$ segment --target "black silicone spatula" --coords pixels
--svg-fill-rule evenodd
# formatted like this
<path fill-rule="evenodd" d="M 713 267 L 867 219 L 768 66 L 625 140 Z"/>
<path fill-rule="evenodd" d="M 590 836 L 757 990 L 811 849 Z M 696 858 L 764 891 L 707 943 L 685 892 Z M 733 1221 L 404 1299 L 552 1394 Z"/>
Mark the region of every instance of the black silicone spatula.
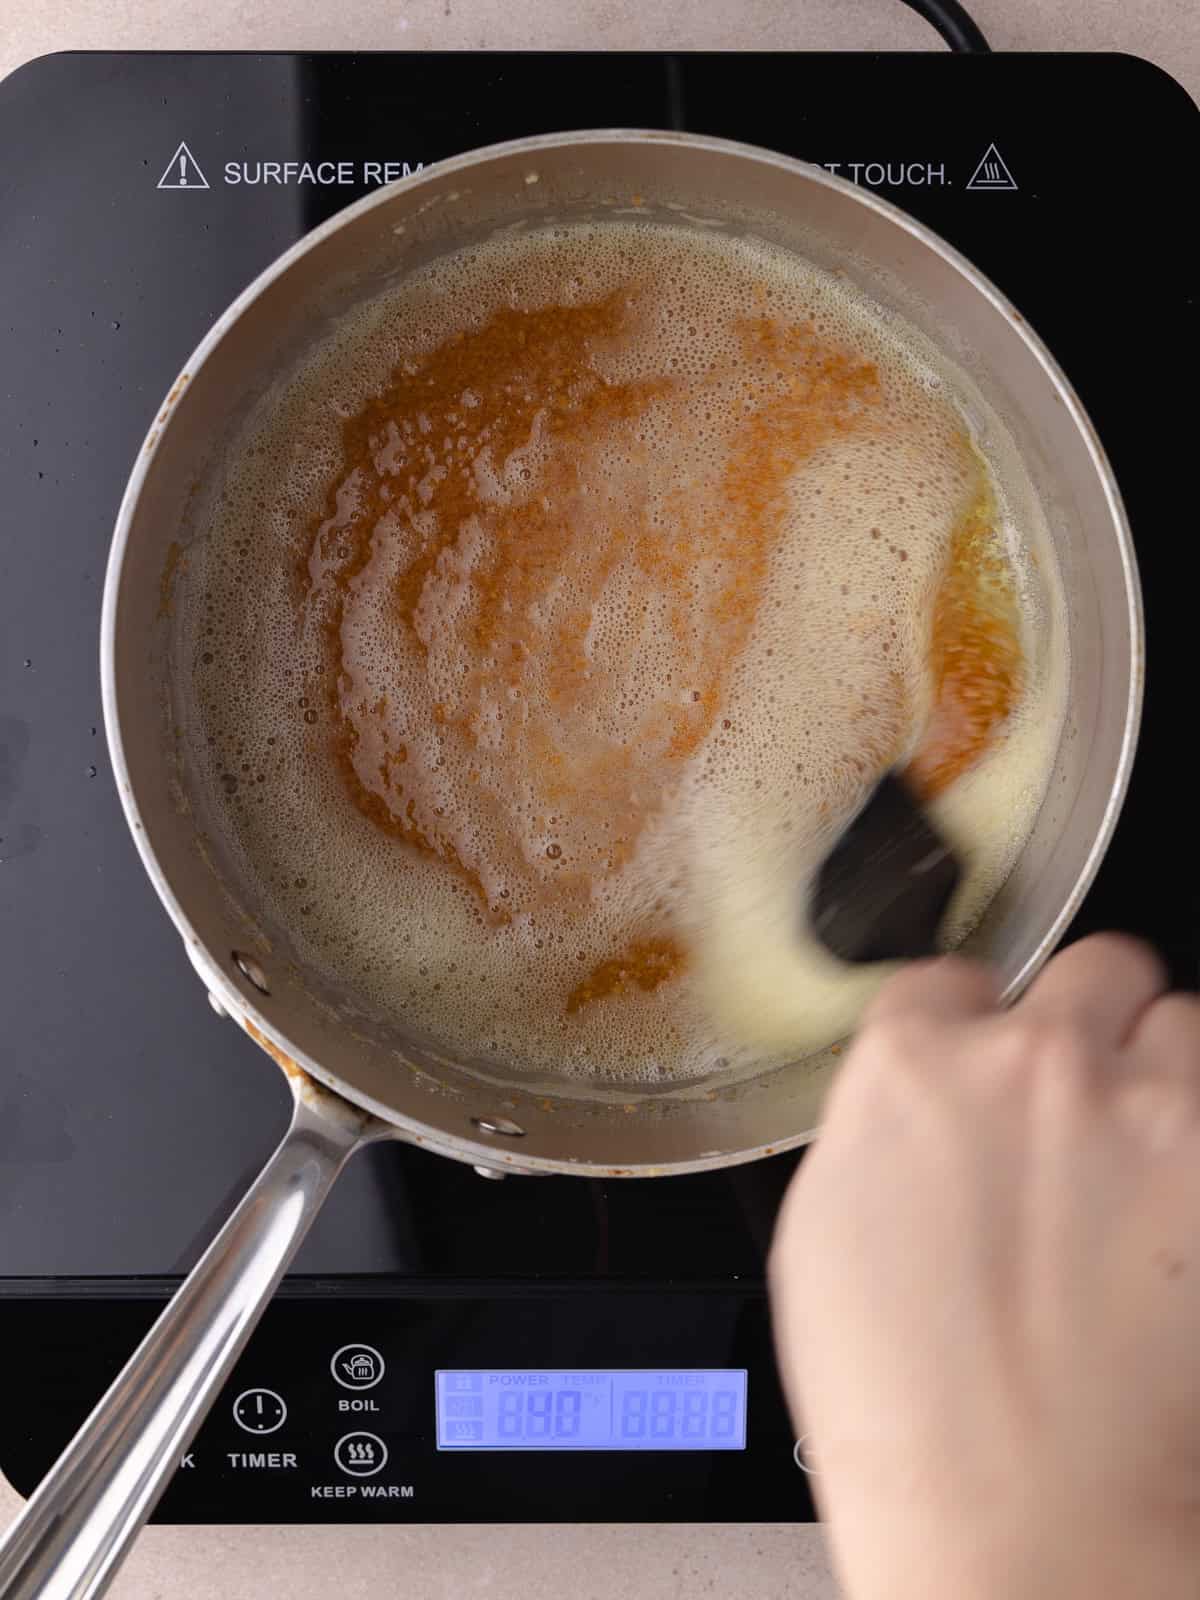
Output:
<path fill-rule="evenodd" d="M 817 874 L 809 916 L 814 933 L 833 954 L 850 963 L 920 958 L 936 953 L 938 931 L 961 874 L 961 865 L 901 775 L 890 771 L 882 779 L 826 857 Z"/>

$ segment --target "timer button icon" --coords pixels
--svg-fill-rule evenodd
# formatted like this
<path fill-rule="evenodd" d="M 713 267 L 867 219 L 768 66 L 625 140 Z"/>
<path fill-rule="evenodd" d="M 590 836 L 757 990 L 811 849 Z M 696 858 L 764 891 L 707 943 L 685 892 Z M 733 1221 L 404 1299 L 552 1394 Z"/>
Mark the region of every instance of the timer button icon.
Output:
<path fill-rule="evenodd" d="M 345 1389 L 359 1391 L 372 1388 L 380 1382 L 385 1373 L 385 1362 L 380 1352 L 368 1344 L 353 1343 L 341 1347 L 331 1359 L 330 1370 L 336 1382 Z"/>
<path fill-rule="evenodd" d="M 246 1432 L 257 1435 L 271 1434 L 282 1427 L 287 1417 L 287 1407 L 282 1397 L 273 1390 L 262 1388 L 254 1388 L 242 1392 L 233 1403 L 233 1417 L 238 1426 Z"/>

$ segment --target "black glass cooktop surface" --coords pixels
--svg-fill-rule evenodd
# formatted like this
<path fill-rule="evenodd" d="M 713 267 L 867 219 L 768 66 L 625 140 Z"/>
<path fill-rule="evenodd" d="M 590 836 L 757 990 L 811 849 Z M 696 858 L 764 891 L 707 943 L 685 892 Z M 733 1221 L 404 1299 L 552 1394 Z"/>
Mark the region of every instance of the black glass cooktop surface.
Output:
<path fill-rule="evenodd" d="M 223 307 L 289 243 L 370 188 L 478 144 L 576 126 L 676 127 L 760 143 L 827 166 L 927 221 L 990 275 L 1046 339 L 1089 407 L 1128 501 L 1145 591 L 1150 660 L 1144 733 L 1129 799 L 1106 862 L 1073 932 L 1117 925 L 1153 939 L 1181 982 L 1194 983 L 1200 942 L 1190 800 L 1176 776 L 1195 683 L 1194 399 L 1197 257 L 1178 199 L 1200 156 L 1200 117 L 1184 91 L 1151 65 L 1120 56 L 480 55 L 60 55 L 33 62 L 0 85 L 0 1049 L 0 1278 L 10 1339 L 53 1352 L 57 1376 L 34 1383 L 0 1436 L 0 1465 L 27 1488 L 124 1353 L 169 1279 L 192 1263 L 283 1129 L 288 1101 L 277 1072 L 236 1029 L 214 1017 L 129 843 L 105 757 L 97 669 L 100 593 L 112 522 L 132 458 L 170 381 Z M 722 1453 L 631 1502 L 615 1467 L 592 1495 L 533 1465 L 491 1512 L 546 1517 L 808 1515 L 773 1384 L 761 1297 L 762 1254 L 794 1157 L 722 1174 L 650 1184 L 544 1179 L 493 1184 L 421 1152 L 384 1144 L 351 1165 L 297 1260 L 292 1284 L 238 1370 L 269 1345 L 296 1383 L 294 1306 L 318 1305 L 322 1340 L 381 1342 L 400 1305 L 423 1326 L 422 1369 L 439 1357 L 438 1328 L 472 1368 L 496 1359 L 463 1332 L 464 1306 L 531 1291 L 501 1365 L 613 1364 L 614 1340 L 630 1362 L 747 1367 L 774 1456 L 757 1461 L 755 1498 Z M 458 1491 L 304 1499 L 285 1485 L 308 1449 L 340 1484 L 353 1484 L 317 1426 L 297 1466 L 224 1466 L 203 1492 L 172 1488 L 163 1513 L 180 1517 L 403 1517 L 475 1515 Z M 429 1446 L 427 1405 L 409 1431 Z"/>

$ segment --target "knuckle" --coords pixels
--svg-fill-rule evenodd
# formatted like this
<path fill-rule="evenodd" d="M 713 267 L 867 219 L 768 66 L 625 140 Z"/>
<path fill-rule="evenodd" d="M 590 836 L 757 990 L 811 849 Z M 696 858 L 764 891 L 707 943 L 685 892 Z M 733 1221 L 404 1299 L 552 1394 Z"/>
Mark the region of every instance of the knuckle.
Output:
<path fill-rule="evenodd" d="M 1110 931 L 1091 935 L 1066 949 L 1057 959 L 1062 963 L 1083 964 L 1111 975 L 1113 971 L 1123 969 L 1128 978 L 1136 977 L 1149 986 L 1163 979 L 1163 964 L 1150 946 L 1128 934 Z"/>
<path fill-rule="evenodd" d="M 857 1036 L 852 1057 L 872 1075 L 881 1074 L 891 1079 L 921 1071 L 936 1051 L 936 1030 L 925 1017 L 911 1012 L 867 1022 Z"/>
<path fill-rule="evenodd" d="M 1115 1115 L 1128 1131 L 1155 1149 L 1165 1149 L 1193 1131 L 1197 1114 L 1197 1090 L 1195 1084 L 1179 1077 L 1157 1072 L 1144 1072 L 1132 1075 L 1117 1088 L 1113 1098 Z"/>
<path fill-rule="evenodd" d="M 948 954 L 909 962 L 889 978 L 866 1008 L 863 1021 L 891 1019 L 909 1012 L 937 1012 L 949 997 L 964 996 L 993 1003 L 998 990 L 998 981 L 991 969 L 960 954 Z"/>
<path fill-rule="evenodd" d="M 1135 960 L 1149 966 L 1157 965 L 1157 959 L 1147 944 L 1130 934 L 1115 930 L 1107 930 L 1089 935 L 1068 948 L 1081 953 L 1085 952 L 1116 955 L 1122 959 Z"/>
<path fill-rule="evenodd" d="M 1015 1015 L 1005 1021 L 998 1034 L 999 1042 L 996 1052 L 996 1065 L 1005 1076 L 1026 1079 L 1053 1077 L 1065 1086 L 1082 1086 L 1090 1077 L 1096 1063 L 1096 1050 L 1080 1023 L 1068 1018 L 1030 1018 Z"/>
<path fill-rule="evenodd" d="M 1148 1012 L 1143 1024 L 1152 1024 L 1161 1043 L 1185 1051 L 1195 1052 L 1200 1045 L 1200 995 L 1173 993 L 1159 999 Z"/>

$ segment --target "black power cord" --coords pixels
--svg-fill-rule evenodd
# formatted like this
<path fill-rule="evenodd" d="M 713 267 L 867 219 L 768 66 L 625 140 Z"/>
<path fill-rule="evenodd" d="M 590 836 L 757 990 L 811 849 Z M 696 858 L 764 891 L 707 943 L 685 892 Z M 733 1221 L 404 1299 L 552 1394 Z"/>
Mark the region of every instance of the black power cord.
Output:
<path fill-rule="evenodd" d="M 990 47 L 983 33 L 958 0 L 903 0 L 938 32 L 952 51 L 962 53 L 990 53 Z"/>

